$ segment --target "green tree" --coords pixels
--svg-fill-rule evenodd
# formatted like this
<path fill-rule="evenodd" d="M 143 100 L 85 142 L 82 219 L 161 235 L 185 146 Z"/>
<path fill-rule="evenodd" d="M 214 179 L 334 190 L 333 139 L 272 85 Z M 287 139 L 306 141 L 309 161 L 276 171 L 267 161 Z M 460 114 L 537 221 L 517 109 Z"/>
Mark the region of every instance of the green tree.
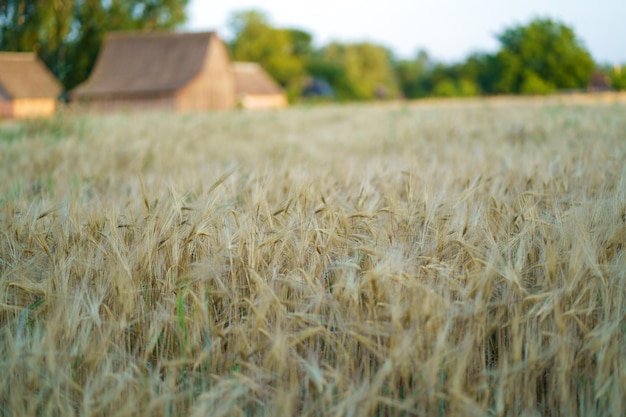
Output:
<path fill-rule="evenodd" d="M 394 63 L 394 69 L 398 83 L 404 97 L 409 99 L 425 97 L 431 93 L 432 89 L 430 75 L 432 64 L 429 56 L 427 52 L 422 50 L 418 52 L 417 56 L 412 60 L 401 60 Z"/>
<path fill-rule="evenodd" d="M 305 56 L 311 47 L 312 37 L 304 31 L 292 29 L 281 29 L 273 27 L 264 13 L 256 10 L 248 10 L 233 13 L 229 23 L 230 28 L 234 35 L 230 45 L 233 60 L 255 62 L 262 66 L 265 70 L 283 86 L 287 88 L 288 93 L 291 99 L 295 98 L 300 93 L 305 75 Z"/>
<path fill-rule="evenodd" d="M 534 95 L 539 94 L 548 94 L 556 90 L 555 85 L 543 79 L 534 72 L 529 70 L 524 73 L 522 78 L 522 82 L 519 93 L 524 94 L 530 94 Z"/>
<path fill-rule="evenodd" d="M 65 0 L 61 1 L 41 0 L 1 0 L 0 5 L 0 49 L 8 51 L 35 51 L 64 85 L 66 89 L 70 89 L 87 78 L 95 61 L 105 32 L 118 30 L 146 30 L 171 29 L 183 23 L 186 19 L 185 8 L 189 0 Z"/>
<path fill-rule="evenodd" d="M 431 96 L 442 97 L 464 97 L 477 96 L 488 89 L 490 84 L 493 83 L 492 65 L 489 56 L 484 54 L 473 54 L 465 61 L 461 63 L 448 64 L 431 62 L 426 52 L 420 52 L 417 58 L 411 61 L 401 61 L 396 64 L 396 72 L 403 92 L 406 98 L 415 98 Z"/>
<path fill-rule="evenodd" d="M 392 65 L 391 54 L 389 50 L 381 46 L 366 42 L 362 43 L 344 44 L 335 42 L 326 46 L 322 51 L 321 56 L 324 61 L 335 64 L 340 69 L 343 85 L 339 86 L 333 85 L 339 99 L 369 100 L 379 98 L 389 98 L 396 97 L 398 93 L 398 87 Z"/>
<path fill-rule="evenodd" d="M 497 37 L 501 44 L 501 49 L 496 55 L 498 70 L 498 80 L 495 87 L 496 91 L 502 93 L 523 93 L 538 92 L 545 93 L 559 89 L 571 89 L 584 88 L 587 84 L 595 66 L 593 59 L 570 27 L 550 19 L 536 19 L 525 25 L 517 26 L 507 29 Z"/>
<path fill-rule="evenodd" d="M 454 81 L 451 79 L 447 78 L 442 80 L 441 80 L 436 83 L 433 89 L 432 95 L 436 97 L 453 97 L 458 96 L 458 91 Z"/>
<path fill-rule="evenodd" d="M 496 92 L 496 85 L 499 76 L 497 59 L 494 54 L 478 53 L 473 53 L 460 65 L 459 72 L 459 77 L 474 84 L 476 91 L 475 95 L 482 94 L 492 94 Z"/>
<path fill-rule="evenodd" d="M 436 97 L 471 97 L 480 95 L 480 88 L 475 82 L 467 79 L 463 79 L 454 80 L 450 78 L 446 78 L 437 82 L 433 88 L 432 95 Z"/>
<path fill-rule="evenodd" d="M 468 79 L 462 78 L 457 81 L 456 85 L 457 89 L 457 96 L 462 97 L 469 97 L 480 96 L 481 92 L 479 85 L 475 81 Z"/>
<path fill-rule="evenodd" d="M 619 91 L 626 90 L 626 66 L 620 66 L 616 65 L 611 72 L 609 76 L 610 82 L 612 88 Z"/>
<path fill-rule="evenodd" d="M 294 28 L 289 28 L 291 29 L 286 29 L 290 37 L 291 41 L 291 46 L 293 54 L 299 57 L 305 61 L 309 59 L 314 55 L 315 51 L 313 44 L 313 36 L 309 33 L 303 30 Z"/>

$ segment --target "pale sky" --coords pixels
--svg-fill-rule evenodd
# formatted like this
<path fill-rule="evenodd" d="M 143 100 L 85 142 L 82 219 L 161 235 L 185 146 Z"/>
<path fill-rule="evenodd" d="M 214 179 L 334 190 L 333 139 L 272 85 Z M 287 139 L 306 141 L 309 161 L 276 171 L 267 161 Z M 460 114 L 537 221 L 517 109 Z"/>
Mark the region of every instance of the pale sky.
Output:
<path fill-rule="evenodd" d="M 266 11 L 273 26 L 301 28 L 313 34 L 315 43 L 319 46 L 332 40 L 349 41 L 373 41 L 391 48 L 398 56 L 408 58 L 414 56 L 418 49 L 426 49 L 434 58 L 449 62 L 462 60 L 473 51 L 493 52 L 499 46 L 493 35 L 514 24 L 527 23 L 532 17 L 550 17 L 571 26 L 598 63 L 626 63 L 626 0 L 508 0 L 435 0 L 431 1 L 415 0 L 389 0 L 376 2 L 364 0 L 320 0 L 310 1 L 266 0 L 253 1 L 239 0 L 218 1 L 214 0 L 190 0 L 186 29 L 191 31 L 216 30 L 225 40 L 230 37 L 227 24 L 232 11 L 253 8 Z"/>

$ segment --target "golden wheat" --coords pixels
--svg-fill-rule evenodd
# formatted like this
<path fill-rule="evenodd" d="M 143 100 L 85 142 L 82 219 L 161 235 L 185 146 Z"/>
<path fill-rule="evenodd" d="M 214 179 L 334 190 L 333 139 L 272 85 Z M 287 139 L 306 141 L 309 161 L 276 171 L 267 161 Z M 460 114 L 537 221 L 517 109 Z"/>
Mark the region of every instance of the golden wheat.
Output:
<path fill-rule="evenodd" d="M 13 416 L 208 416 L 375 416 L 485 415 L 620 416 L 626 407 L 626 168 L 626 107 L 622 104 L 573 105 L 513 100 L 509 102 L 473 101 L 441 105 L 362 105 L 298 108 L 276 113 L 146 114 L 93 115 L 65 112 L 51 121 L 19 122 L 0 126 L 0 413 Z"/>

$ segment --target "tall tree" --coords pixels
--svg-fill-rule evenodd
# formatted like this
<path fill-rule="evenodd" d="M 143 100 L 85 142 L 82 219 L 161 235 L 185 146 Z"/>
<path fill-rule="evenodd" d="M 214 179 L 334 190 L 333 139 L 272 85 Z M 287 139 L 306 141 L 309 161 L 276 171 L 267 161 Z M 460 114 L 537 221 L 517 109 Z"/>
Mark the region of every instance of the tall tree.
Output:
<path fill-rule="evenodd" d="M 189 0 L 65 0 L 61 1 L 41 0 L 1 0 L 0 5 L 0 50 L 13 51 L 35 51 L 64 85 L 69 90 L 87 77 L 93 65 L 106 32 L 118 30 L 146 30 L 171 29 L 183 23 L 186 19 L 185 8 Z"/>
<path fill-rule="evenodd" d="M 592 57 L 570 27 L 550 19 L 535 19 L 528 24 L 517 26 L 507 29 L 497 37 L 502 46 L 497 55 L 499 79 L 496 85 L 496 91 L 503 93 L 541 93 L 553 91 L 559 89 L 573 89 L 586 87 L 595 65 Z"/>

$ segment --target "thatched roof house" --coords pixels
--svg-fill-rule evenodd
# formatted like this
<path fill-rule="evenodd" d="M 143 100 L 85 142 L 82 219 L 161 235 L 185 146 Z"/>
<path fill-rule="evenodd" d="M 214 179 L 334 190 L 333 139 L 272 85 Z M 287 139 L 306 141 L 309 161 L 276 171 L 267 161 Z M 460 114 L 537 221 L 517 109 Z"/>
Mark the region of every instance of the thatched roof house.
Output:
<path fill-rule="evenodd" d="M 235 106 L 235 84 L 227 48 L 214 32 L 198 33 L 160 33 L 113 33 L 106 36 L 93 70 L 88 80 L 76 88 L 71 95 L 73 100 L 90 104 L 99 108 L 111 109 L 122 108 L 154 108 L 184 110 L 198 110 L 231 108 Z"/>
<path fill-rule="evenodd" d="M 244 108 L 255 109 L 282 108 L 287 106 L 287 99 L 281 87 L 264 71 L 262 67 L 255 63 L 241 62 L 234 62 L 233 69 L 235 75 L 236 91 L 239 105 Z"/>
<path fill-rule="evenodd" d="M 34 53 L 0 52 L 0 117 L 26 118 L 31 117 L 44 117 L 51 116 L 55 111 L 58 97 L 63 89 L 55 77 L 37 57 Z"/>

